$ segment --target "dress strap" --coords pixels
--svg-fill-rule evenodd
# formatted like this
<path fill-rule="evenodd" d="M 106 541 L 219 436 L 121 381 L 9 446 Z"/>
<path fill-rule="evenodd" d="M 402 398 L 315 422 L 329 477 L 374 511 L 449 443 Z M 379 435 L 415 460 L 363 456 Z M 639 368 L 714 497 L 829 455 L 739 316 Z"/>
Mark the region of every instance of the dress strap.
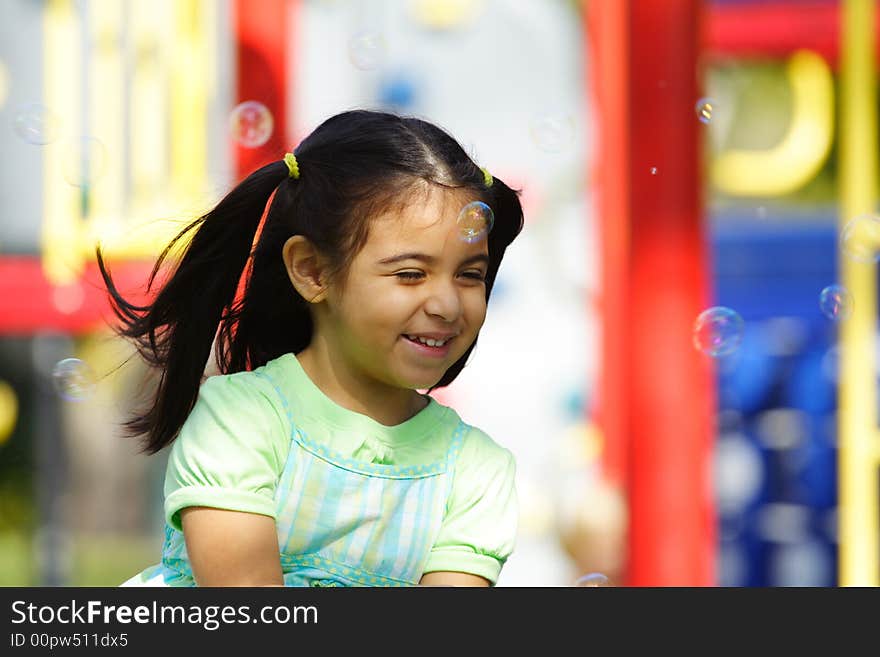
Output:
<path fill-rule="evenodd" d="M 284 407 L 285 413 L 290 424 L 291 434 L 295 425 L 290 406 L 286 397 L 282 392 L 272 377 L 263 371 L 257 370 L 253 370 L 253 374 L 266 381 L 270 384 Z"/>
<path fill-rule="evenodd" d="M 456 462 L 461 450 L 465 434 L 470 427 L 464 422 L 460 420 L 454 432 L 453 437 L 450 443 L 446 458 L 447 491 L 446 492 L 447 502 L 452 491 L 452 487 Z"/>

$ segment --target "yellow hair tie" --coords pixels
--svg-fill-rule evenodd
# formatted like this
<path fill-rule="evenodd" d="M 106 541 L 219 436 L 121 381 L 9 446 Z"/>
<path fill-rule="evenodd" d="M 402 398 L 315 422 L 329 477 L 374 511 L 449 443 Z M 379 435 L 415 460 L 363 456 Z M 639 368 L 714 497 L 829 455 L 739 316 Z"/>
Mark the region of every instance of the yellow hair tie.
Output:
<path fill-rule="evenodd" d="M 485 167 L 480 167 L 484 177 L 484 183 L 486 187 L 491 187 L 494 180 L 492 176 L 489 172 Z"/>
<path fill-rule="evenodd" d="M 289 177 L 296 179 L 300 178 L 300 174 L 297 160 L 294 154 L 289 152 L 284 155 L 284 161 L 287 166 L 289 170 Z"/>

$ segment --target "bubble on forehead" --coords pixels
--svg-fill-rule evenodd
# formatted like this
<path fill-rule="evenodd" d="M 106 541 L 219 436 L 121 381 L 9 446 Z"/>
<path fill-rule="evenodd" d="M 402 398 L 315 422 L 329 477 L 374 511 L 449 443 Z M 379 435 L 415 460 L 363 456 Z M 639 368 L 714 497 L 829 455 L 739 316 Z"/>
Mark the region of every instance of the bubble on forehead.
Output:
<path fill-rule="evenodd" d="M 464 206 L 460 212 L 457 221 L 458 234 L 460 239 L 469 244 L 477 242 L 487 237 L 494 224 L 494 214 L 490 206 L 480 201 L 474 201 Z"/>

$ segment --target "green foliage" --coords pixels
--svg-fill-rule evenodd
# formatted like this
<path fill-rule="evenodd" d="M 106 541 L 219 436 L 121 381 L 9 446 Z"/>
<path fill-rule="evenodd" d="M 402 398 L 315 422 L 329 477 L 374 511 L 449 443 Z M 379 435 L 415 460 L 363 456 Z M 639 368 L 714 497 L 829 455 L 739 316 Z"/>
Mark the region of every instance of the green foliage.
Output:
<path fill-rule="evenodd" d="M 159 561 L 161 545 L 154 538 L 82 535 L 74 537 L 70 544 L 70 580 L 64 584 L 70 586 L 117 586 L 150 565 Z M 33 535 L 14 531 L 0 532 L 0 586 L 41 586 Z"/>
<path fill-rule="evenodd" d="M 35 523 L 35 514 L 34 501 L 31 489 L 31 478 L 21 471 L 7 471 L 0 476 L 0 533 L 9 532 L 19 532 L 32 533 Z"/>

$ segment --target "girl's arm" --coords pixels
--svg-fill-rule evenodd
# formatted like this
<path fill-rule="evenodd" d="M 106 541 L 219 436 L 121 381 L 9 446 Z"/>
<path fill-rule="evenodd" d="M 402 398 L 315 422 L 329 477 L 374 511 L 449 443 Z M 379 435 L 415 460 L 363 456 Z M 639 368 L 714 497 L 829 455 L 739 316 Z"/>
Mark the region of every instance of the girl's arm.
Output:
<path fill-rule="evenodd" d="M 490 587 L 490 582 L 482 577 L 466 573 L 446 571 L 437 571 L 424 574 L 419 583 L 423 586 L 452 586 L 475 587 Z"/>
<path fill-rule="evenodd" d="M 273 518 L 264 515 L 205 507 L 188 507 L 181 510 L 180 514 L 187 551 L 197 586 L 205 587 L 232 586 L 284 586 L 275 522 Z"/>

